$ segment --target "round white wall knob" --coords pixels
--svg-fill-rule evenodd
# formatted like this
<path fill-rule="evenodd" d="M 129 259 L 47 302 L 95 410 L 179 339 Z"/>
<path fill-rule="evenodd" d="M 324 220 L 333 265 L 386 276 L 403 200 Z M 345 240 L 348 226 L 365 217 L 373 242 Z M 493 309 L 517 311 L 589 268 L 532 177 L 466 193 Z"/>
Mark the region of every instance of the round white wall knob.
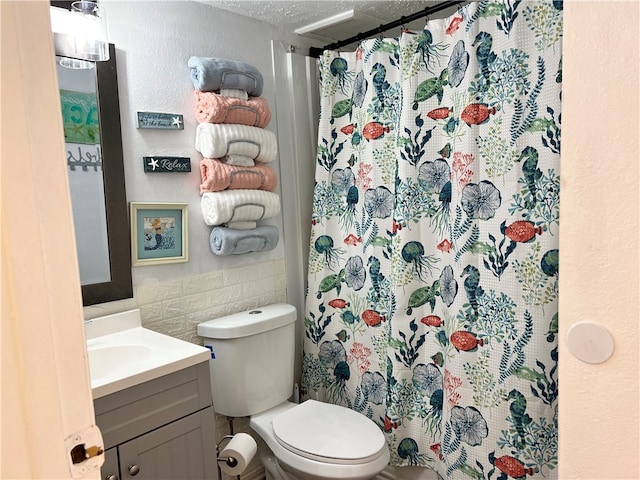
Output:
<path fill-rule="evenodd" d="M 582 361 L 587 363 L 594 364 L 602 363 L 608 360 L 614 352 L 614 339 L 610 332 L 602 325 L 594 322 L 586 321 L 576 323 L 569 328 L 567 335 L 567 342 L 569 351 L 577 358 Z"/>

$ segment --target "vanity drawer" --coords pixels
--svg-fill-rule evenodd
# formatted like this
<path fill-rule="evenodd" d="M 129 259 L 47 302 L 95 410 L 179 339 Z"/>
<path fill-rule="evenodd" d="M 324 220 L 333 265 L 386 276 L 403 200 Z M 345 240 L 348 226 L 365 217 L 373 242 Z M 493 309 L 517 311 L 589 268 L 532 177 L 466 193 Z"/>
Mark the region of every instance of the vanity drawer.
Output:
<path fill-rule="evenodd" d="M 211 397 L 209 367 L 208 361 L 190 367 L 94 400 L 96 422 L 102 433 L 105 449 L 109 448 L 212 405 Z"/>

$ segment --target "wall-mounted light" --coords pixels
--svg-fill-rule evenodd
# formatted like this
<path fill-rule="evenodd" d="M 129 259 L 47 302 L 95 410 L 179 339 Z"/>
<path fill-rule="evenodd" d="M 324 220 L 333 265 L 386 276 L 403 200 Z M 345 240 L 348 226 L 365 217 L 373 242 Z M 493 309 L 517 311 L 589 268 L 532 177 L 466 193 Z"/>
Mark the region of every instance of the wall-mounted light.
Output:
<path fill-rule="evenodd" d="M 56 54 L 70 59 L 65 61 L 70 68 L 88 68 L 88 62 L 105 61 L 109 59 L 109 53 L 106 21 L 104 7 L 96 1 L 82 0 L 71 3 L 71 10 L 51 6 L 51 17 L 52 31 L 54 35 L 54 43 Z"/>

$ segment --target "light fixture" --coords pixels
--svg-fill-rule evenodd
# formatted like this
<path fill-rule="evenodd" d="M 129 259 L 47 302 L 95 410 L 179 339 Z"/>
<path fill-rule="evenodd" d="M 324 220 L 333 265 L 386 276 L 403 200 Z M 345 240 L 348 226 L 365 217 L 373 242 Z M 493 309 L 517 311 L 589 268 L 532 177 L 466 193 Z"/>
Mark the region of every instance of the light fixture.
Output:
<path fill-rule="evenodd" d="M 349 37 L 355 32 L 362 32 L 377 27 L 385 22 L 381 19 L 375 17 L 355 9 L 351 9 L 323 19 L 322 19 L 296 29 L 294 33 L 315 38 L 319 37 L 325 39 L 340 40 L 344 38 Z"/>
<path fill-rule="evenodd" d="M 340 23 L 348 21 L 354 18 L 355 10 L 351 9 L 337 14 L 298 28 L 293 31 L 299 35 L 303 35 L 309 33 L 313 33 L 319 30 L 322 30 L 326 28 L 331 27 Z"/>
<path fill-rule="evenodd" d="M 56 7 L 50 7 L 52 29 L 56 54 L 68 58 L 65 62 L 68 68 L 88 68 L 88 62 L 105 61 L 109 59 L 109 53 L 106 22 L 104 7 L 96 1 L 81 0 L 71 3 L 71 11 Z"/>

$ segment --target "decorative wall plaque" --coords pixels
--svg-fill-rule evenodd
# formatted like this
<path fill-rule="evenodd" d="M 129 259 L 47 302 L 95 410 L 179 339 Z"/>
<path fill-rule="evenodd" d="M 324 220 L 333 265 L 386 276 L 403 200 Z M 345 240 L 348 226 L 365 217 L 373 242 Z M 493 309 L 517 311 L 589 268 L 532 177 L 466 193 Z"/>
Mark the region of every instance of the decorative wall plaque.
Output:
<path fill-rule="evenodd" d="M 173 173 L 176 172 L 190 172 L 191 170 L 190 157 L 178 157 L 156 156 L 145 156 L 143 159 L 145 172 Z"/>
<path fill-rule="evenodd" d="M 137 123 L 136 124 L 138 129 L 169 129 L 184 130 L 183 114 L 160 113 L 152 112 L 137 112 L 136 119 Z"/>

